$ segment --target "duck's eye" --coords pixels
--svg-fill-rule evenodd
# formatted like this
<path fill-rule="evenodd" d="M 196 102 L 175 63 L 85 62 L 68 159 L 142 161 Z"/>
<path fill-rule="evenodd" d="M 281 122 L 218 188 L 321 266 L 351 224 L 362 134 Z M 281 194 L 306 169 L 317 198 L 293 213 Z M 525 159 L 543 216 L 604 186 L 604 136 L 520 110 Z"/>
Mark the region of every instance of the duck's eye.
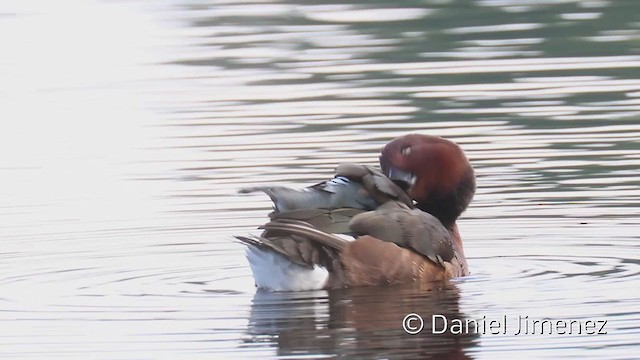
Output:
<path fill-rule="evenodd" d="M 407 156 L 411 154 L 411 148 L 412 147 L 408 146 L 406 147 L 405 147 L 401 149 L 401 153 L 403 156 Z"/>

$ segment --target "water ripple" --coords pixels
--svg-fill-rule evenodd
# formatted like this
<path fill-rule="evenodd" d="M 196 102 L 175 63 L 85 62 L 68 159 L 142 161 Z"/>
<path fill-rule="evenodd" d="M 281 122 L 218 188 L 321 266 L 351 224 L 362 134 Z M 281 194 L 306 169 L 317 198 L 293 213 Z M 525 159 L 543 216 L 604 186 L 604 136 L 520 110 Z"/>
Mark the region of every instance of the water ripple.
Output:
<path fill-rule="evenodd" d="M 566 358 L 628 358 L 637 347 L 640 295 L 634 281 L 640 273 L 638 250 L 640 103 L 637 4 L 627 1 L 504 0 L 400 2 L 392 4 L 357 2 L 315 5 L 293 1 L 194 1 L 188 2 L 87 2 L 69 7 L 34 1 L 8 1 L 0 21 L 4 57 L 0 58 L 0 116 L 8 121 L 0 122 L 0 287 L 0 323 L 8 329 L 0 337 L 0 355 L 9 358 L 272 358 L 327 357 L 416 359 L 514 358 L 520 356 Z M 303 188 L 332 176 L 336 164 L 347 161 L 375 165 L 381 145 L 410 131 L 452 138 L 464 148 L 476 171 L 479 191 L 459 223 L 473 275 L 446 285 L 272 294 L 255 290 L 242 246 L 232 241 L 232 234 L 249 233 L 264 222 L 272 205 L 265 195 L 237 195 L 240 187 L 267 183 Z M 608 319 L 607 336 L 565 335 L 516 336 L 512 334 L 455 336 L 405 335 L 400 322 L 408 312 L 454 318 Z"/>

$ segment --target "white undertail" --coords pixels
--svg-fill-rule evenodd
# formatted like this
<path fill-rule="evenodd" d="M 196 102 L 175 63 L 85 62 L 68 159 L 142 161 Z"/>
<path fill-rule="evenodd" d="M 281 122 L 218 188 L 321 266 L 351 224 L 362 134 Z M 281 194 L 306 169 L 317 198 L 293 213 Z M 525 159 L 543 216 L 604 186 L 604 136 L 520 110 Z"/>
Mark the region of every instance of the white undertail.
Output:
<path fill-rule="evenodd" d="M 246 249 L 246 255 L 251 267 L 256 284 L 258 287 L 275 291 L 295 291 L 316 290 L 325 288 L 329 278 L 329 274 L 326 268 L 316 265 L 311 269 L 302 266 L 292 262 L 283 256 L 271 250 L 265 249 L 261 249 L 253 245 L 248 245 Z"/>

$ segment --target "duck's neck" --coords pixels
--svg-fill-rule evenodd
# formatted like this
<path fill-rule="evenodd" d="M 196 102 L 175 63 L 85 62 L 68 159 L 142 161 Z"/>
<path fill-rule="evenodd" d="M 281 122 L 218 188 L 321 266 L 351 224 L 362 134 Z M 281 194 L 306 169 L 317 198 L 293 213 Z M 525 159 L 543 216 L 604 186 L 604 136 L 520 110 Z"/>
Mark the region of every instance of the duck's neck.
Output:
<path fill-rule="evenodd" d="M 461 212 L 454 202 L 449 199 L 443 198 L 436 198 L 436 199 L 416 204 L 417 208 L 434 216 L 450 231 L 455 227 L 455 222 Z"/>
<path fill-rule="evenodd" d="M 438 218 L 445 227 L 450 230 L 455 226 L 455 222 L 471 201 L 475 193 L 475 181 L 473 169 L 469 167 L 459 182 L 449 189 L 433 189 L 424 196 L 419 197 L 420 200 L 416 199 L 416 207 Z"/>

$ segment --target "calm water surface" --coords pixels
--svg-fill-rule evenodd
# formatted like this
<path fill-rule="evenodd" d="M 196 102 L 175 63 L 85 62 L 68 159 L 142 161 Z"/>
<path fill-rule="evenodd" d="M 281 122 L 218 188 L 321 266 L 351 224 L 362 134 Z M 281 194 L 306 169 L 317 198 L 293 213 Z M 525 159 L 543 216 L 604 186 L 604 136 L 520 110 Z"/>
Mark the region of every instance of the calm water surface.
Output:
<path fill-rule="evenodd" d="M 126 359 L 337 358 L 440 359 L 586 358 L 635 359 L 640 353 L 640 171 L 640 2 L 633 0 L 597 1 L 549 0 L 462 0 L 313 2 L 309 1 L 67 1 L 3 0 L 0 10 L 0 334 L 0 357 L 10 359 Z M 242 247 L 232 241 L 232 234 L 249 233 L 264 222 L 271 205 L 265 196 L 236 194 L 241 186 L 269 183 L 300 187 L 328 178 L 339 162 L 375 163 L 381 145 L 408 131 L 449 137 L 463 146 L 477 171 L 479 193 L 459 223 L 473 275 L 435 288 L 404 287 L 287 293 L 256 292 Z M 607 320 L 606 335 L 566 334 L 515 335 L 517 316 L 557 320 Z M 431 314 L 463 319 L 508 320 L 506 334 L 431 335 Z M 425 331 L 413 336 L 403 333 L 400 320 L 411 311 L 426 317 Z"/>

